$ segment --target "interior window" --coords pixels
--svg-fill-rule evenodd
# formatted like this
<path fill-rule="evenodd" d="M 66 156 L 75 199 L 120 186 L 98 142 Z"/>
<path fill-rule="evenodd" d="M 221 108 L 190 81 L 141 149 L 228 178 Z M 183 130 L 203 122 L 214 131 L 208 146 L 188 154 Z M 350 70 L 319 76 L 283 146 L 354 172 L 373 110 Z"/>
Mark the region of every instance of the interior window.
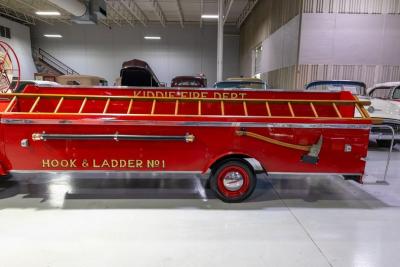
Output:
<path fill-rule="evenodd" d="M 388 99 L 390 98 L 391 88 L 389 87 L 380 87 L 375 89 L 370 93 L 370 95 L 371 97 L 384 99 Z"/>

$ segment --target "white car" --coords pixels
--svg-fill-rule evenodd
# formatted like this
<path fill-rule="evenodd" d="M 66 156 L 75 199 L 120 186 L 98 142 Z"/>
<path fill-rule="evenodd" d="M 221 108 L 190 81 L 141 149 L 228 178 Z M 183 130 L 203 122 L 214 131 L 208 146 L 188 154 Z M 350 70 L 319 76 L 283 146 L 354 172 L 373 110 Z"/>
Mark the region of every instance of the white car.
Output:
<path fill-rule="evenodd" d="M 400 82 L 390 82 L 386 83 L 377 84 L 367 90 L 367 93 L 371 99 L 371 105 L 367 108 L 372 118 L 379 118 L 383 120 L 383 124 L 392 126 L 395 131 L 395 142 L 398 143 L 400 142 Z M 383 146 L 390 146 L 392 135 L 391 130 L 376 130 L 372 129 L 371 134 L 377 141 L 378 145 Z"/>
<path fill-rule="evenodd" d="M 395 82 L 378 84 L 367 90 L 365 83 L 357 81 L 343 80 L 326 80 L 324 81 L 315 81 L 307 84 L 305 88 L 306 90 L 329 91 L 350 91 L 354 95 L 362 99 L 366 99 L 370 100 L 371 104 L 370 106 L 366 107 L 371 117 L 379 119 L 383 121 L 383 125 L 390 125 L 395 131 L 395 143 L 400 143 L 400 82 Z M 378 146 L 386 147 L 390 147 L 391 144 L 392 134 L 391 130 L 386 128 L 373 128 L 371 131 L 370 139 L 375 140 Z"/>
<path fill-rule="evenodd" d="M 14 89 L 12 91 L 15 93 L 19 93 L 23 92 L 24 88 L 28 85 L 36 85 L 41 86 L 39 85 L 46 86 L 60 86 L 60 84 L 56 82 L 39 80 L 22 80 L 18 82 L 18 85 L 15 89 L 16 81 L 13 81 L 9 87 Z"/>

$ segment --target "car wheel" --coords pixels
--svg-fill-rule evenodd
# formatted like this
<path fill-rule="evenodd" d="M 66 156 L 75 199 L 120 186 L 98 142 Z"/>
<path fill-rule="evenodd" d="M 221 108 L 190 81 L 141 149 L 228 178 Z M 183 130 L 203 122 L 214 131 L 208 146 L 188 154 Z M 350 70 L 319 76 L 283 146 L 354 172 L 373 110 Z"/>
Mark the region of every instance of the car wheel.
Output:
<path fill-rule="evenodd" d="M 222 201 L 230 203 L 241 202 L 248 198 L 254 190 L 257 182 L 256 175 L 253 169 L 243 160 L 232 160 L 226 161 L 216 167 L 212 172 L 210 179 L 210 184 L 211 188 L 219 199 L 223 200 Z"/>

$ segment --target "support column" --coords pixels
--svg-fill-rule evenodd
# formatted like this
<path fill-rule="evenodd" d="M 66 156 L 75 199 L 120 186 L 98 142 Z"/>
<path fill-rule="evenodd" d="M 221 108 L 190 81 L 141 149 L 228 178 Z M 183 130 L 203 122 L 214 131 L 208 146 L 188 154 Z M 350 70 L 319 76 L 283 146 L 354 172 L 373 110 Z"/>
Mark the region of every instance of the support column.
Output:
<path fill-rule="evenodd" d="M 223 77 L 223 48 L 224 28 L 224 0 L 218 0 L 218 16 L 219 14 L 218 23 L 218 27 L 217 48 L 217 82 L 222 81 Z"/>

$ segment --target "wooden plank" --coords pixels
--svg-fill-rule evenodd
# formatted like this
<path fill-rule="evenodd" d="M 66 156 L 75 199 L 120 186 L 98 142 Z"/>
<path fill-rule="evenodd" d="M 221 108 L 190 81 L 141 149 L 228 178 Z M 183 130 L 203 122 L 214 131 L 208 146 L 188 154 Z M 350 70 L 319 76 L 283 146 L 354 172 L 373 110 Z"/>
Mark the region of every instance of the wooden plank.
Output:
<path fill-rule="evenodd" d="M 222 100 L 220 101 L 221 109 L 221 116 L 225 116 L 225 114 L 224 101 Z"/>
<path fill-rule="evenodd" d="M 318 118 L 319 118 L 318 114 L 313 103 L 311 102 L 310 101 L 310 106 L 313 112 L 315 117 Z"/>
<path fill-rule="evenodd" d="M 61 97 L 54 111 L 54 113 L 57 113 L 59 110 L 64 100 L 64 97 Z"/>
<path fill-rule="evenodd" d="M 332 103 L 333 106 L 335 110 L 337 115 L 338 115 L 339 118 L 342 118 L 342 116 L 336 104 L 334 103 Z"/>
<path fill-rule="evenodd" d="M 267 112 L 267 116 L 270 117 L 271 117 L 271 112 L 270 107 L 268 101 L 265 102 Z"/>
<path fill-rule="evenodd" d="M 42 97 L 38 96 L 35 101 L 30 110 L 29 113 L 32 113 L 38 104 L 41 98 Z"/>
<path fill-rule="evenodd" d="M 178 115 L 179 105 L 179 100 L 176 100 L 175 105 L 175 110 L 174 115 L 177 116 Z"/>
<path fill-rule="evenodd" d="M 156 99 L 154 99 L 152 105 L 151 111 L 151 115 L 154 115 L 156 103 Z"/>
<path fill-rule="evenodd" d="M 129 106 L 128 107 L 127 114 L 130 114 L 132 109 L 133 103 L 133 99 L 130 99 Z"/>
<path fill-rule="evenodd" d="M 244 115 L 247 116 L 248 116 L 248 111 L 246 101 L 243 101 Z"/>
<path fill-rule="evenodd" d="M 9 111 L 14 103 L 16 102 L 17 98 L 17 96 L 14 96 L 10 102 L 7 106 L 4 112 L 6 113 L 9 112 Z"/>
<path fill-rule="evenodd" d="M 110 103 L 110 99 L 107 99 L 107 101 L 104 108 L 103 113 L 104 114 L 106 114 Z"/>
<path fill-rule="evenodd" d="M 293 108 L 290 102 L 288 102 L 288 106 L 292 117 L 296 117 L 295 116 L 293 109 Z"/>
<path fill-rule="evenodd" d="M 200 116 L 202 112 L 201 107 L 201 100 L 199 100 L 198 103 L 198 115 Z"/>
<path fill-rule="evenodd" d="M 82 113 L 83 110 L 85 106 L 87 101 L 87 97 L 85 97 L 78 112 L 79 114 Z"/>

